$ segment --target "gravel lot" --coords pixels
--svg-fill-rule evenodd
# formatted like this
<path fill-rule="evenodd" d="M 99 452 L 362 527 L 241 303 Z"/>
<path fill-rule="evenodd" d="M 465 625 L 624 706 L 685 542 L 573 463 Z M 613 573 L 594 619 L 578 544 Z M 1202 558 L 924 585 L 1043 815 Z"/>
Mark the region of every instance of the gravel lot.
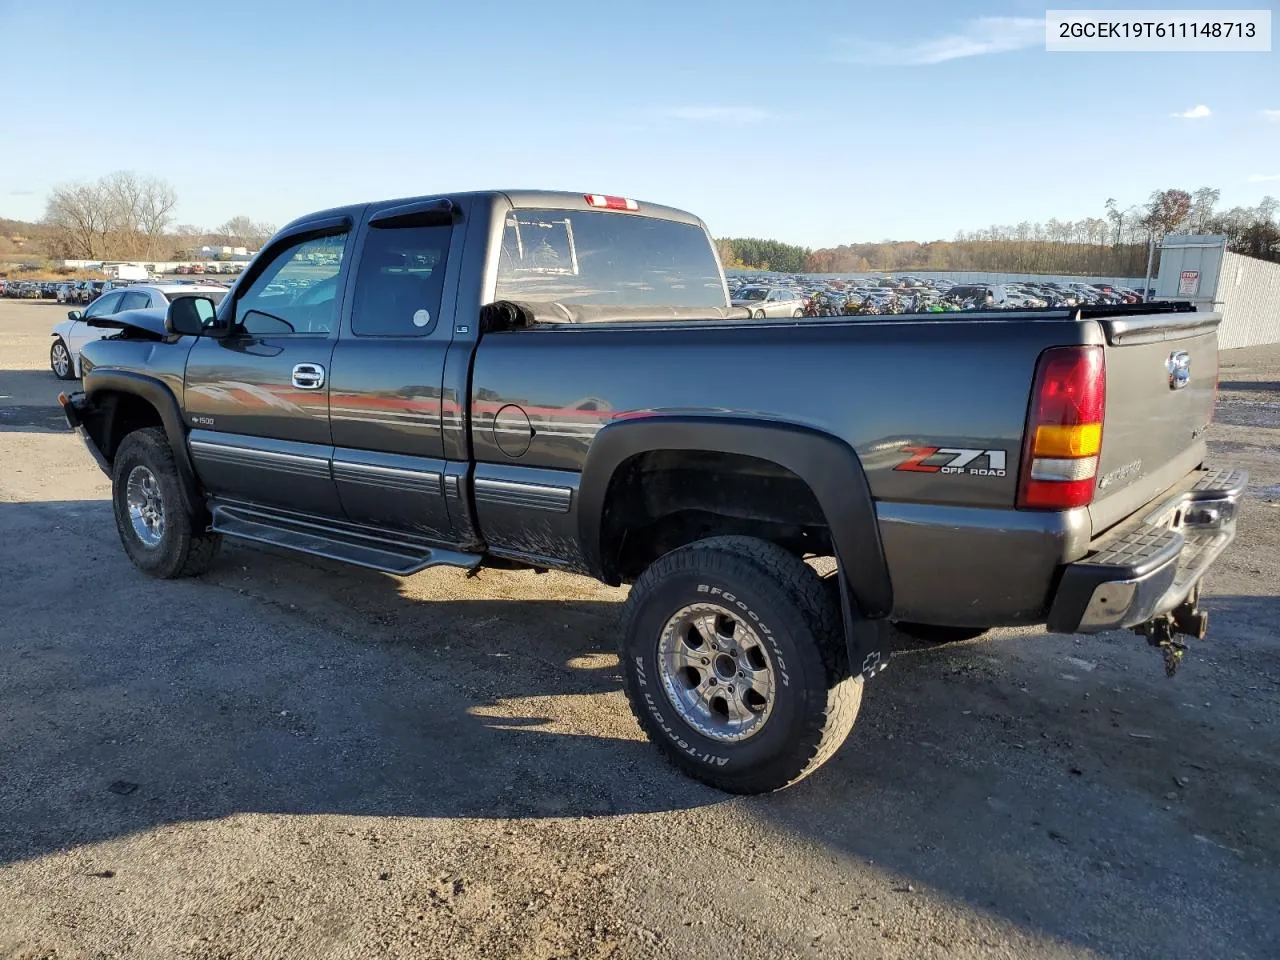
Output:
<path fill-rule="evenodd" d="M 1239 538 L 1210 583 L 1211 638 L 1192 647 L 1176 680 L 1165 680 L 1158 656 L 1137 637 L 1060 638 L 1023 630 L 937 650 L 904 646 L 869 689 L 861 719 L 844 750 L 810 781 L 777 796 L 730 799 L 677 776 L 641 738 L 622 697 L 613 642 L 622 592 L 559 574 L 431 571 L 406 579 L 229 545 L 212 573 L 192 582 L 152 582 L 129 566 L 112 526 L 107 484 L 52 406 L 60 385 L 48 370 L 49 329 L 65 307 L 0 300 L 0 958 L 695 957 L 1082 957 L 1280 957 L 1280 347 L 1225 353 L 1214 454 L 1253 473 Z"/>

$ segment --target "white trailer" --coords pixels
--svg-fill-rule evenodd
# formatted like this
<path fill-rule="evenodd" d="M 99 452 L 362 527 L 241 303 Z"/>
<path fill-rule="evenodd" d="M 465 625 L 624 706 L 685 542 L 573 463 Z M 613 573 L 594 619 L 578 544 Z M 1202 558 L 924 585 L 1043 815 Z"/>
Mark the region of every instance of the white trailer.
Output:
<path fill-rule="evenodd" d="M 147 269 L 137 264 L 110 264 L 104 266 L 104 271 L 111 279 L 126 280 L 146 280 L 150 278 Z"/>

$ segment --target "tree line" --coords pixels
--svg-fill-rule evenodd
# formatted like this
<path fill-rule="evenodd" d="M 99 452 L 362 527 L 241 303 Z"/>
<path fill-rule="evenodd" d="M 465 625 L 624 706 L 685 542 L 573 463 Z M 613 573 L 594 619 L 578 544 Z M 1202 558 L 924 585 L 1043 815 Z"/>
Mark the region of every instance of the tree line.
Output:
<path fill-rule="evenodd" d="M 1149 242 L 1172 232 L 1225 234 L 1230 251 L 1280 262 L 1280 202 L 1268 195 L 1256 206 L 1218 210 L 1220 190 L 1204 186 L 1192 192 L 1174 188 L 1152 192 L 1146 203 L 1120 207 L 1114 199 L 1105 200 L 1102 215 L 1073 220 L 1052 219 L 1043 223 L 1024 222 L 959 232 L 953 240 L 852 243 L 818 250 L 764 238 L 723 238 L 715 241 L 726 269 L 749 268 L 789 273 L 850 273 L 874 271 L 978 271 L 1123 276 L 1140 276 L 1145 271 Z M 239 215 L 212 229 L 175 222 L 176 190 L 163 179 L 119 170 L 93 181 L 59 185 L 48 195 L 43 222 L 34 225 L 0 220 L 0 255 L 31 254 L 64 259 L 168 260 L 192 258 L 200 246 L 239 246 L 257 250 L 275 231 L 275 226 Z"/>
<path fill-rule="evenodd" d="M 1238 206 L 1219 211 L 1220 190 L 1206 186 L 1191 193 L 1177 188 L 1153 192 L 1146 203 L 1121 208 L 1113 198 L 1105 201 L 1103 215 L 1075 220 L 1052 219 L 1044 223 L 1023 222 L 958 233 L 954 240 L 853 243 L 817 250 L 758 238 L 728 238 L 715 241 L 726 269 L 749 268 L 789 273 L 854 273 L 876 271 L 974 271 L 1106 276 L 1141 276 L 1145 272 L 1150 242 L 1170 233 L 1225 234 L 1229 250 L 1265 260 L 1280 261 L 1280 202 L 1268 195 L 1255 207 Z"/>
<path fill-rule="evenodd" d="M 170 183 L 153 176 L 143 176 L 130 171 L 117 171 L 90 182 L 69 183 L 54 188 L 47 199 L 45 215 L 33 238 L 46 256 L 63 259 L 163 260 L 192 258 L 201 245 L 228 245 L 257 250 L 277 229 L 273 224 L 256 222 L 240 214 L 211 230 L 190 224 L 174 224 L 177 193 Z"/>

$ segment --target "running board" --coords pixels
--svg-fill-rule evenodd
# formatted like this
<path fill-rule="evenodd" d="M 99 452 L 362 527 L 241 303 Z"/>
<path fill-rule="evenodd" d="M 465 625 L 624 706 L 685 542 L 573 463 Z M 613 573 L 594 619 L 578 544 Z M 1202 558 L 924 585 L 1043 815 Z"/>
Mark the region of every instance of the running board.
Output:
<path fill-rule="evenodd" d="M 270 545 L 398 575 L 410 575 L 432 566 L 443 565 L 472 569 L 480 564 L 480 555 L 431 546 L 409 535 L 399 536 L 365 527 L 291 513 L 280 513 L 246 505 L 214 502 L 211 506 L 213 531 L 233 538 Z"/>

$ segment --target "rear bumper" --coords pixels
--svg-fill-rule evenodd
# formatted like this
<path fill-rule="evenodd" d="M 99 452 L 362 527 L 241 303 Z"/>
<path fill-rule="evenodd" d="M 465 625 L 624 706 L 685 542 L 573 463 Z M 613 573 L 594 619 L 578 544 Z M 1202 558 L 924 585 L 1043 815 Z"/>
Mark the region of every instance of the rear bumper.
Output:
<path fill-rule="evenodd" d="M 1234 538 L 1238 507 L 1247 483 L 1247 472 L 1229 469 L 1202 469 L 1189 489 L 1165 501 L 1135 522 L 1125 524 L 1093 545 L 1088 556 L 1065 567 L 1048 614 L 1048 630 L 1058 633 L 1092 633 L 1137 626 L 1169 613 L 1194 594 L 1208 568 Z"/>

